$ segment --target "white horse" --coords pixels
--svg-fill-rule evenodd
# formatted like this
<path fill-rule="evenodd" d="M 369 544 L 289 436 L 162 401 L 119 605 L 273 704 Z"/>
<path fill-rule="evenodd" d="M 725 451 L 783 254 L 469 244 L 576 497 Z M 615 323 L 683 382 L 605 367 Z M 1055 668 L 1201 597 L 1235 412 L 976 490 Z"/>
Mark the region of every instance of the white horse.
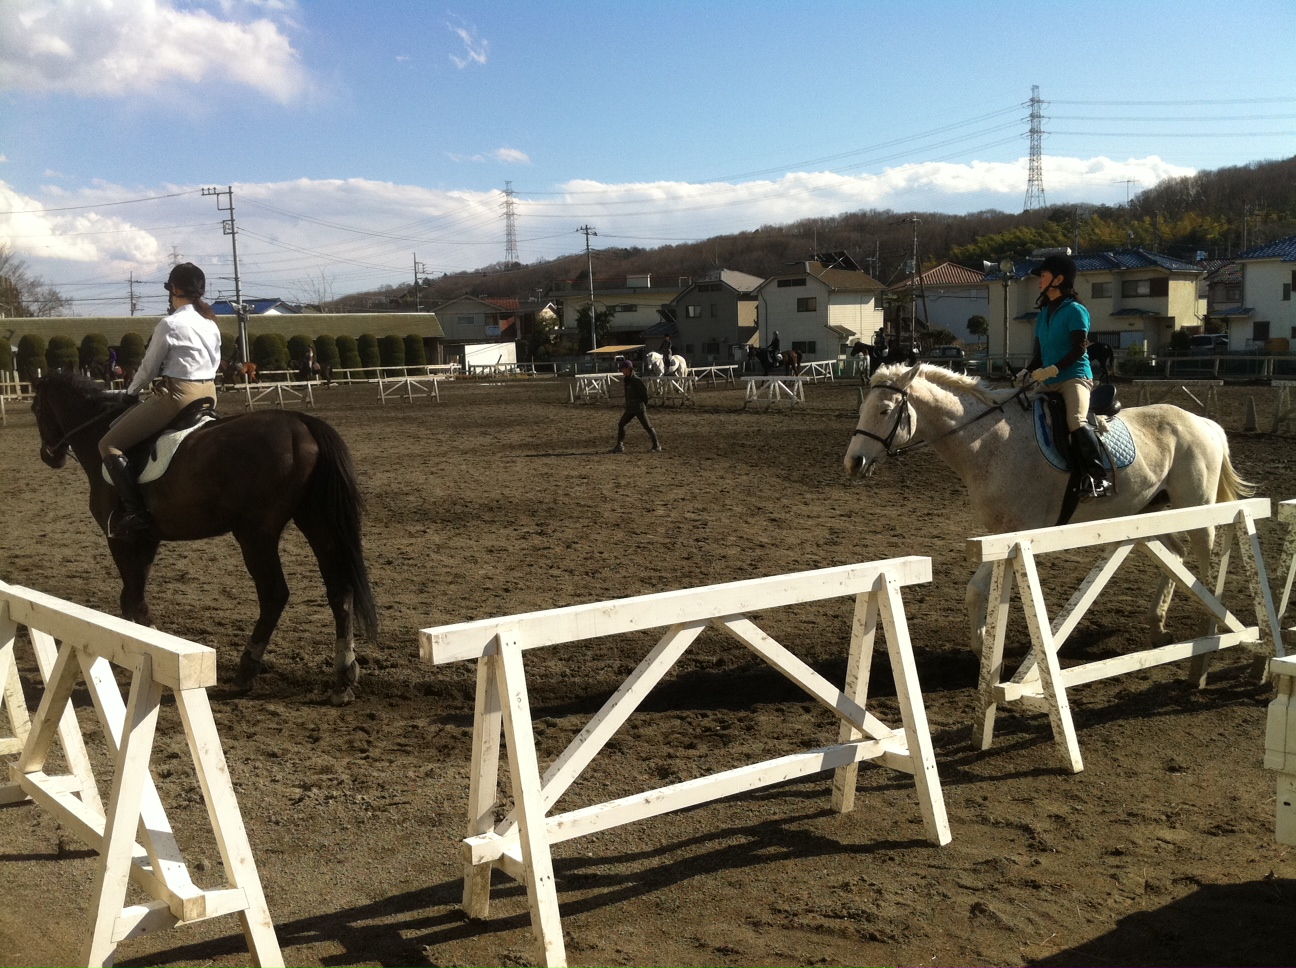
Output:
<path fill-rule="evenodd" d="M 657 377 L 668 376 L 681 378 L 687 376 L 689 369 L 688 364 L 680 354 L 671 354 L 671 369 L 667 373 L 663 355 L 658 352 L 648 352 L 645 357 L 648 375 Z"/>
<path fill-rule="evenodd" d="M 845 456 L 846 473 L 854 479 L 871 473 L 884 459 L 912 446 L 927 444 L 962 478 L 981 526 L 989 535 L 1056 525 L 1069 478 L 1046 461 L 1036 443 L 1032 410 L 1012 399 L 1019 391 L 986 389 L 974 378 L 931 365 L 879 367 L 860 407 L 857 428 Z M 1153 405 L 1120 411 L 1135 443 L 1136 457 L 1129 466 L 1115 471 L 1116 493 L 1080 504 L 1071 520 L 1078 522 L 1140 513 L 1152 506 L 1186 507 L 1233 500 L 1252 494 L 1254 487 L 1238 477 L 1230 461 L 1227 438 L 1220 424 L 1171 405 Z M 992 564 L 982 564 L 967 587 L 972 649 L 981 651 Z M 1148 614 L 1154 644 L 1170 642 L 1164 621 L 1175 586 L 1164 575 Z M 1190 541 L 1202 575 L 1209 575 L 1213 527 L 1189 533 Z"/>

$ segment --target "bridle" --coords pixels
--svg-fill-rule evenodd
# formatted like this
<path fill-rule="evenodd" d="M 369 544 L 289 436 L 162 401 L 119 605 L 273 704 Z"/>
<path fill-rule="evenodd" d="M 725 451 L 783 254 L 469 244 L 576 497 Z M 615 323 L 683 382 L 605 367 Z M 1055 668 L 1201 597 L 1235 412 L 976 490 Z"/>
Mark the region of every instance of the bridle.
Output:
<path fill-rule="evenodd" d="M 45 444 L 42 431 L 42 439 L 41 450 L 42 454 L 52 459 L 67 448 L 73 438 L 84 430 L 103 420 L 119 416 L 118 411 L 113 408 L 109 408 L 94 415 L 64 434 L 54 445 Z M 37 419 L 38 430 L 41 426 L 41 402 L 39 397 L 34 397 L 32 409 Z"/>
<path fill-rule="evenodd" d="M 892 444 L 902 426 L 907 427 L 912 436 L 912 412 L 908 402 L 909 388 L 903 388 L 890 384 L 879 384 L 869 390 L 889 390 L 899 394 L 900 400 L 895 419 L 885 438 L 859 428 L 855 428 L 854 435 L 863 436 L 881 443 L 888 457 L 895 457 L 907 452 L 925 447 L 961 431 L 996 412 L 1003 413 L 1005 404 L 1013 400 L 1025 396 L 1026 387 L 1019 388 L 1013 395 L 998 403 L 989 407 L 974 417 L 952 428 L 939 436 L 894 448 Z"/>

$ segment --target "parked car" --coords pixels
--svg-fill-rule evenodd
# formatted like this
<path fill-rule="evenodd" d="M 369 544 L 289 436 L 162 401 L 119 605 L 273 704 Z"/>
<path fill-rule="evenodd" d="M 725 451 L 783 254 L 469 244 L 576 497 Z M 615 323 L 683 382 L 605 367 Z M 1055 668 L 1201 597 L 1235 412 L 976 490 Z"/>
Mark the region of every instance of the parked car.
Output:
<path fill-rule="evenodd" d="M 967 367 L 965 351 L 956 345 L 943 345 L 934 347 L 927 353 L 920 356 L 920 362 L 946 367 L 956 372 L 962 373 L 966 372 Z"/>
<path fill-rule="evenodd" d="M 1228 336 L 1221 334 L 1203 334 L 1192 335 L 1189 340 L 1189 351 L 1195 355 L 1216 355 L 1228 352 L 1229 346 Z"/>

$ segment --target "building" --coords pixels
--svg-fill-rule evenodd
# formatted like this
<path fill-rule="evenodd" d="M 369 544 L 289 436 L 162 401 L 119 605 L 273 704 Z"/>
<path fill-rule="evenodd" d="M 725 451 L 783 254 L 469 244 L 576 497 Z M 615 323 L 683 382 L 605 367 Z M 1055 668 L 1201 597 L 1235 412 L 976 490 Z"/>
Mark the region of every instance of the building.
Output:
<path fill-rule="evenodd" d="M 855 265 L 845 253 L 829 253 L 799 264 L 797 268 L 767 279 L 757 288 L 759 345 L 767 345 L 775 332 L 779 332 L 781 349 L 798 349 L 806 359 L 834 359 L 846 354 L 857 340 L 871 342 L 875 332 L 883 326 L 882 295 L 885 287 Z"/>
<path fill-rule="evenodd" d="M 760 277 L 734 270 L 722 269 L 708 274 L 704 279 L 687 287 L 671 301 L 667 309 L 672 317 L 645 331 L 645 350 L 657 350 L 661 338 L 669 333 L 673 337 L 674 349 L 695 365 L 733 362 L 746 357 L 747 349 L 757 335 L 757 289 L 764 280 Z"/>
<path fill-rule="evenodd" d="M 644 344 L 646 332 L 661 323 L 669 305 L 692 280 L 681 277 L 674 286 L 653 285 L 651 274 L 625 276 L 624 283 L 595 279 L 593 295 L 596 315 L 610 309 L 613 313 L 608 334 L 598 342 L 610 344 Z M 566 280 L 566 288 L 552 290 L 549 297 L 560 301 L 563 338 L 576 343 L 578 337 L 577 315 L 591 303 L 588 284 L 582 289 L 578 280 Z"/>
<path fill-rule="evenodd" d="M 1211 317 L 1227 324 L 1231 350 L 1288 350 L 1296 336 L 1296 307 L 1292 293 L 1296 286 L 1296 235 L 1281 240 L 1249 249 L 1235 258 L 1241 269 L 1240 298 L 1237 305 L 1217 310 Z M 1285 339 L 1286 345 L 1270 342 Z"/>
<path fill-rule="evenodd" d="M 1091 318 L 1090 339 L 1104 341 L 1119 350 L 1138 345 L 1151 355 L 1167 347 L 1175 330 L 1194 332 L 1202 325 L 1206 301 L 1199 293 L 1199 281 L 1206 272 L 1200 266 L 1139 248 L 1074 255 L 1078 271 L 1076 287 L 1081 302 L 1087 307 Z M 1015 365 L 1025 363 L 1033 353 L 1038 281 L 1030 274 L 1043 262 L 1043 256 L 1014 260 L 1011 274 L 997 270 L 985 276 L 989 286 L 989 349 L 992 359 L 1009 358 Z"/>
<path fill-rule="evenodd" d="M 955 339 L 965 344 L 980 344 L 985 337 L 969 332 L 968 319 L 978 315 L 989 318 L 989 286 L 984 273 L 949 262 L 945 262 L 921 274 L 917 284 L 912 276 L 887 288 L 888 304 L 884 311 L 890 331 L 907 337 L 907 318 L 912 309 L 919 332 L 925 329 L 944 329 L 954 334 Z"/>
<path fill-rule="evenodd" d="M 249 315 L 273 315 L 302 314 L 302 308 L 298 305 L 287 303 L 277 298 L 242 299 L 242 304 Z M 217 316 L 235 316 L 233 301 L 225 299 L 219 299 L 211 303 L 212 308 Z"/>

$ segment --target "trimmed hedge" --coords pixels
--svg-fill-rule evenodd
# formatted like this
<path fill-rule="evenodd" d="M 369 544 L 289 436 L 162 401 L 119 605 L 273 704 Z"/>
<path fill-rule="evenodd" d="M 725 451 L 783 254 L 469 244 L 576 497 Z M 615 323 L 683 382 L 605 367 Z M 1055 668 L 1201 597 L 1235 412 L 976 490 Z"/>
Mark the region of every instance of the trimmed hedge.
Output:
<path fill-rule="evenodd" d="M 7 338 L 0 338 L 0 372 L 7 373 L 14 371 L 14 359 L 12 346 Z"/>
<path fill-rule="evenodd" d="M 404 347 L 405 365 L 410 366 L 419 366 L 427 364 L 426 354 L 422 337 L 416 334 L 409 334 L 404 339 Z"/>
<path fill-rule="evenodd" d="M 300 366 L 307 358 L 310 350 L 314 345 L 308 336 L 298 334 L 287 338 L 287 348 L 290 361 L 296 361 Z"/>
<path fill-rule="evenodd" d="M 91 333 L 84 336 L 79 349 L 79 363 L 81 368 L 86 369 L 90 368 L 96 364 L 106 364 L 109 356 L 109 347 L 107 339 L 103 334 Z"/>
<path fill-rule="evenodd" d="M 357 341 L 357 348 L 360 360 L 360 365 L 364 367 L 378 367 L 382 364 L 381 355 L 376 337 L 371 334 L 362 334 Z"/>
<path fill-rule="evenodd" d="M 340 364 L 340 356 L 336 340 L 330 335 L 320 335 L 315 338 L 314 344 L 316 352 L 316 359 L 321 367 L 330 366 L 337 368 Z"/>
<path fill-rule="evenodd" d="M 339 367 L 347 369 L 358 368 L 362 366 L 361 360 L 358 350 L 357 340 L 348 335 L 337 336 L 336 345 L 339 356 Z"/>
<path fill-rule="evenodd" d="M 58 370 L 75 371 L 79 370 L 79 353 L 77 345 L 69 336 L 57 335 L 51 338 L 46 349 L 45 358 L 50 371 Z"/>
<path fill-rule="evenodd" d="M 381 364 L 386 367 L 403 367 L 405 363 L 405 346 L 403 338 L 393 335 L 385 335 L 379 342 Z"/>
<path fill-rule="evenodd" d="M 252 360 L 261 370 L 285 370 L 289 368 L 289 357 L 287 341 L 281 334 L 273 333 L 264 333 L 256 336 L 251 349 Z"/>
<path fill-rule="evenodd" d="M 16 366 L 21 381 L 30 382 L 36 378 L 38 371 L 42 373 L 46 371 L 48 366 L 45 359 L 46 347 L 44 339 L 36 334 L 28 333 L 19 338 Z"/>
<path fill-rule="evenodd" d="M 144 339 L 140 334 L 129 332 L 122 336 L 120 345 L 118 362 L 123 368 L 137 369 L 143 358 L 146 349 Z"/>

